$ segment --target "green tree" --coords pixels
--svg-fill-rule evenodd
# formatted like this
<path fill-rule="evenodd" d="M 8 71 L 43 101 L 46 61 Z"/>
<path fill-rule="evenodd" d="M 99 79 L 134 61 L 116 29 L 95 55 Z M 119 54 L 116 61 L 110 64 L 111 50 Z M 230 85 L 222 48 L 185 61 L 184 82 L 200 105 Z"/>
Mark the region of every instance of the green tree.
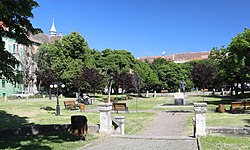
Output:
<path fill-rule="evenodd" d="M 138 77 L 139 79 L 140 77 L 141 89 L 157 89 L 157 86 L 161 85 L 160 84 L 157 74 L 156 74 L 147 62 L 143 62 L 139 60 L 137 60 L 135 65 L 134 68 L 134 72 Z"/>
<path fill-rule="evenodd" d="M 129 70 L 133 68 L 135 60 L 134 56 L 129 52 L 125 50 L 116 50 L 104 49 L 106 50 L 102 51 L 102 57 L 100 57 L 98 65 L 99 68 L 104 68 L 108 70 L 112 73 L 113 73 L 116 71 L 120 72 L 124 71 L 128 72 Z"/>
<path fill-rule="evenodd" d="M 228 47 L 228 57 L 230 57 L 233 59 L 234 63 L 234 68 L 238 74 L 240 76 L 237 76 L 238 80 L 237 80 L 241 85 L 241 91 L 244 95 L 245 87 L 245 83 L 250 81 L 250 72 L 249 68 L 250 60 L 250 29 L 248 29 L 246 28 L 243 33 L 238 34 L 236 37 L 234 37 Z M 232 67 L 231 65 L 230 67 Z"/>
<path fill-rule="evenodd" d="M 186 81 L 188 78 L 188 74 L 186 74 L 185 70 L 183 68 L 182 69 L 180 65 L 173 62 L 168 62 L 170 63 L 160 66 L 159 70 L 158 68 L 159 74 L 159 80 L 163 82 L 164 84 L 164 88 L 169 90 L 170 91 L 175 92 L 173 91 L 178 91 L 179 87 L 180 89 L 180 84 L 182 80 L 185 80 L 185 82 L 190 83 Z M 187 88 L 187 90 L 189 89 L 191 88 Z M 189 84 L 188 86 L 190 86 Z"/>
<path fill-rule="evenodd" d="M 0 3 L 0 54 L 1 52 L 0 59 L 0 77 L 4 77 L 9 80 L 14 80 L 16 79 L 15 75 L 17 74 L 16 71 L 17 65 L 19 65 L 19 61 L 7 51 L 6 51 L 4 47 L 5 43 L 3 41 L 3 37 L 7 37 L 15 39 L 18 43 L 26 45 L 30 45 L 32 43 L 31 42 L 28 37 L 31 34 L 35 34 L 42 31 L 42 30 L 34 28 L 30 22 L 29 18 L 33 18 L 33 16 L 32 9 L 38 7 L 38 3 L 32 0 L 1 0 Z"/>
<path fill-rule="evenodd" d="M 36 56 L 36 60 L 38 64 L 39 71 L 43 72 L 45 70 L 49 68 L 53 70 L 55 72 L 56 76 L 56 80 L 65 83 L 68 91 L 72 91 L 72 90 L 76 89 L 75 84 L 75 80 L 82 72 L 82 66 L 86 66 L 90 68 L 95 68 L 95 64 L 90 63 L 95 61 L 94 60 L 94 56 L 96 55 L 90 55 L 93 54 L 98 53 L 98 52 L 91 50 L 88 46 L 87 42 L 80 34 L 76 32 L 73 32 L 68 35 L 67 35 L 61 40 L 57 40 L 56 39 L 55 44 L 43 44 L 39 49 L 38 55 L 37 53 Z"/>
<path fill-rule="evenodd" d="M 243 33 L 239 33 L 236 37 L 234 37 L 228 47 L 226 48 L 223 47 L 219 49 L 215 48 L 212 49 L 210 57 L 211 58 L 219 61 L 220 70 L 219 72 L 219 76 L 221 80 L 219 83 L 229 84 L 231 87 L 231 95 L 233 91 L 234 88 L 237 96 L 238 94 L 238 85 L 241 84 L 241 93 L 245 94 L 244 93 L 245 89 L 244 90 L 244 85 L 250 81 L 250 31 L 249 29 L 245 29 Z M 220 82 L 223 81 L 225 82 Z"/>

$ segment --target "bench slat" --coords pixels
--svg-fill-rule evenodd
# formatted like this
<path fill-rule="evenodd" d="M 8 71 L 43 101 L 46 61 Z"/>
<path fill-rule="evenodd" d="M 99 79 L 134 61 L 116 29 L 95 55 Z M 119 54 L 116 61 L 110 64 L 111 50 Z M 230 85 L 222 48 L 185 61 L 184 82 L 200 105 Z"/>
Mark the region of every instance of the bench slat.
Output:
<path fill-rule="evenodd" d="M 112 108 L 112 109 L 118 113 L 118 111 L 123 111 L 128 112 L 128 106 L 127 108 L 126 103 L 113 103 Z"/>

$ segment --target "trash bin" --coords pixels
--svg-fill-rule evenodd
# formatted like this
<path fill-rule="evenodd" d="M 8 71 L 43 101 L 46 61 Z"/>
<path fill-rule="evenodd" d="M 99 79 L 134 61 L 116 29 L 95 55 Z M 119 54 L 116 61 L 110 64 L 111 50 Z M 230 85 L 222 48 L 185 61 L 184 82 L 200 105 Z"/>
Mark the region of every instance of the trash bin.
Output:
<path fill-rule="evenodd" d="M 84 141 L 87 133 L 88 128 L 87 124 L 87 120 L 86 116 L 82 115 L 74 115 L 76 116 L 71 116 L 71 127 L 74 135 L 77 136 L 82 136 L 83 138 Z"/>
<path fill-rule="evenodd" d="M 225 113 L 226 109 L 225 111 L 225 106 L 223 104 L 219 104 L 218 107 L 218 112 L 223 113 Z"/>

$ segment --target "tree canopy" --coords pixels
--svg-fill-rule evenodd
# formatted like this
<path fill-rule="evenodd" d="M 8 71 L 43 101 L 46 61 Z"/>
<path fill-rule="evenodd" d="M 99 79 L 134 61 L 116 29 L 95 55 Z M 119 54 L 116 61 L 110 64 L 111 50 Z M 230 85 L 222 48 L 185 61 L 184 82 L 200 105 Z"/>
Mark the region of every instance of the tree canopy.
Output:
<path fill-rule="evenodd" d="M 45 44 L 40 47 L 37 61 L 38 63 L 40 74 L 52 73 L 47 69 L 51 69 L 56 75 L 55 80 L 59 80 L 66 83 L 68 89 L 80 89 L 83 91 L 94 92 L 108 84 L 108 81 L 113 80 L 112 85 L 113 89 L 117 92 L 119 88 L 129 91 L 138 91 L 140 89 L 156 90 L 167 89 L 171 92 L 176 92 L 180 88 L 180 84 L 183 79 L 186 83 L 186 90 L 189 91 L 193 88 L 197 87 L 202 89 L 207 88 L 221 88 L 221 86 L 227 84 L 240 83 L 248 81 L 249 73 L 248 66 L 249 56 L 247 48 L 248 48 L 248 39 L 245 33 L 234 38 L 227 49 L 223 47 L 220 49 L 214 48 L 211 52 L 210 58 L 206 60 L 193 61 L 179 64 L 165 60 L 167 59 L 160 58 L 154 59 L 152 63 L 145 61 L 145 62 L 135 59 L 131 53 L 125 50 L 115 50 L 107 49 L 100 51 L 89 48 L 86 40 L 79 33 L 73 32 L 66 36 L 61 40 L 57 40 L 54 45 L 50 44 Z M 244 31 L 248 33 L 248 29 Z M 49 74 L 45 76 L 49 77 Z"/>
<path fill-rule="evenodd" d="M 42 31 L 40 29 L 34 28 L 30 22 L 29 18 L 33 18 L 33 16 L 32 9 L 37 7 L 39 6 L 37 2 L 32 0 L 1 0 L 0 3 L 0 54 L 1 52 L 0 61 L 0 77 L 3 77 L 9 80 L 14 80 L 16 79 L 15 74 L 16 76 L 16 66 L 19 65 L 19 61 L 11 54 L 4 48 L 5 43 L 3 41 L 3 37 L 6 37 L 15 39 L 18 43 L 26 45 L 30 45 L 31 43 L 32 42 L 28 38 L 30 34 L 35 34 Z"/>

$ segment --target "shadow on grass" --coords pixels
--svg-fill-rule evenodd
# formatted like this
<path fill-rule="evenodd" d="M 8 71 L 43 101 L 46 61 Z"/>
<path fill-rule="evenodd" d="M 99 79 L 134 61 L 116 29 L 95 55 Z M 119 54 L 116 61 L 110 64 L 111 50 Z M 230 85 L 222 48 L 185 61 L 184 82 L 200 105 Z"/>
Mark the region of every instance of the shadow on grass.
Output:
<path fill-rule="evenodd" d="M 40 109 L 46 110 L 48 113 L 52 114 L 56 114 L 55 111 L 56 109 L 49 106 L 45 106 L 47 107 L 41 107 Z"/>
<path fill-rule="evenodd" d="M 49 106 L 45 106 L 47 107 L 43 107 L 39 108 L 45 110 L 49 112 L 49 111 L 53 111 L 57 110 Z"/>
<path fill-rule="evenodd" d="M 36 125 L 34 124 L 28 123 L 28 117 L 21 117 L 17 115 L 11 114 L 10 114 L 5 111 L 0 110 L 0 119 L 1 117 L 0 126 L 0 131 L 4 131 L 0 133 L 0 149 L 12 149 L 29 150 L 33 149 L 40 150 L 38 149 L 46 150 L 55 149 L 54 146 L 57 149 L 61 149 L 60 148 L 61 143 L 78 141 L 81 140 L 81 137 L 76 137 L 72 135 L 69 131 L 65 130 L 59 131 L 39 132 L 38 135 L 25 134 L 23 135 L 9 135 L 7 131 L 5 136 L 5 134 L 3 134 L 5 130 L 10 130 L 18 128 L 24 128 L 28 126 L 29 125 Z M 48 111 L 52 110 L 52 109 L 48 107 Z"/>
<path fill-rule="evenodd" d="M 244 126 L 246 127 L 250 127 L 250 119 L 244 119 L 244 121 L 248 124 L 246 125 Z"/>
<path fill-rule="evenodd" d="M 6 111 L 0 110 L 0 119 L 1 117 L 0 128 L 1 130 L 6 129 L 14 128 L 19 127 L 23 127 L 27 125 L 33 125 L 30 123 L 28 123 L 28 118 L 26 117 L 21 117 L 17 115 L 7 113 Z"/>
<path fill-rule="evenodd" d="M 242 100 L 237 98 L 238 97 L 226 96 L 222 96 L 224 97 L 220 96 L 221 97 L 216 96 L 203 96 L 206 97 L 210 97 L 221 98 L 221 100 L 210 101 L 206 101 L 206 98 L 204 102 L 206 102 L 208 104 L 217 105 L 222 104 L 227 105 L 231 105 L 231 103 L 237 101 Z"/>
<path fill-rule="evenodd" d="M 53 148 L 58 147 L 60 150 L 60 143 L 69 142 L 79 141 L 80 139 L 80 137 L 76 137 L 66 131 L 63 131 L 59 132 L 54 132 L 49 134 L 45 134 L 24 136 L 6 137 L 4 138 L 0 137 L 0 149 L 12 149 L 29 150 L 33 149 L 40 150 L 38 149 L 46 150 L 55 149 Z"/>

